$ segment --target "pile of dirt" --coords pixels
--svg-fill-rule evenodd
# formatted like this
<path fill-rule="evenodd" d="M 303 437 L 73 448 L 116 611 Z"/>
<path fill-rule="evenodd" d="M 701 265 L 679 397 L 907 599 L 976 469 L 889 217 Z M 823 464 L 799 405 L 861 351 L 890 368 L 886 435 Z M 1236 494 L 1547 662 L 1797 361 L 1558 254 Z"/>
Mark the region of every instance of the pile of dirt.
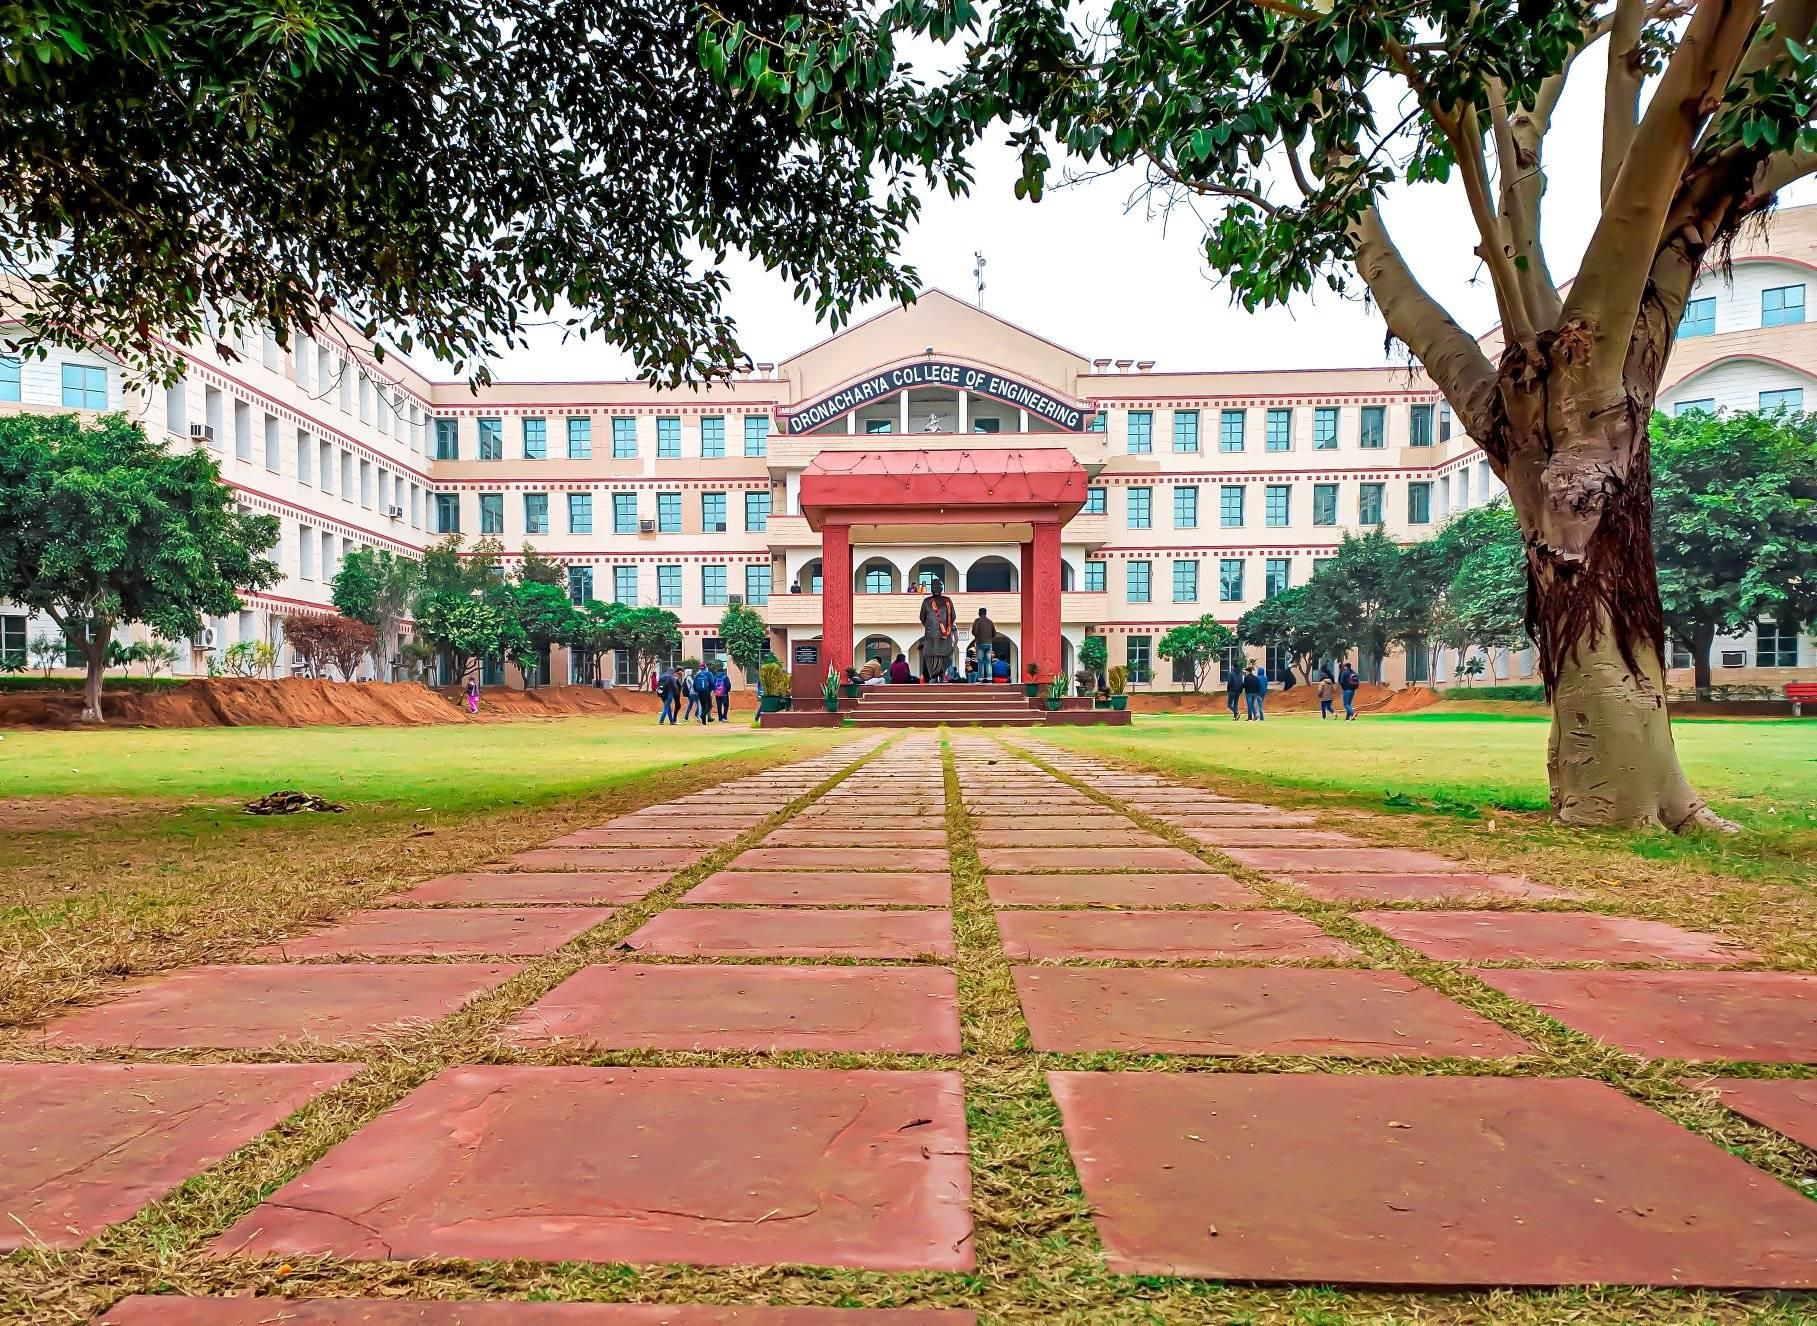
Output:
<path fill-rule="evenodd" d="M 1439 694 L 1425 687 L 1416 686 L 1398 690 L 1382 685 L 1366 684 L 1357 689 L 1355 705 L 1359 712 L 1397 713 L 1421 710 L 1439 702 Z M 1197 693 L 1139 693 L 1131 696 L 1130 709 L 1140 712 L 1228 713 L 1227 693 L 1220 688 Z M 1270 686 L 1266 702 L 1269 712 L 1300 711 L 1316 712 L 1318 708 L 1317 687 L 1300 683 L 1288 690 Z"/>
<path fill-rule="evenodd" d="M 297 727 L 323 725 L 382 726 L 420 725 L 466 721 L 464 714 L 441 696 L 417 684 L 347 683 L 295 678 L 279 680 L 218 678 L 194 680 L 183 684 L 103 693 L 103 711 L 109 724 L 166 728 L 229 726 Z M 73 690 L 0 692 L 0 726 L 80 727 L 81 692 Z"/>
<path fill-rule="evenodd" d="M 650 690 L 628 687 L 604 688 L 572 685 L 555 687 L 541 687 L 528 691 L 503 688 L 488 688 L 482 691 L 479 718 L 526 718 L 576 715 L 655 714 L 660 711 L 660 698 Z M 755 706 L 755 692 L 733 690 L 729 708 L 749 710 Z M 443 694 L 454 704 L 464 703 L 462 692 L 448 689 Z"/>
<path fill-rule="evenodd" d="M 283 790 L 264 795 L 242 806 L 245 812 L 257 815 L 283 815 L 310 812 L 339 814 L 347 810 L 344 805 L 327 800 L 319 796 L 295 790 Z"/>
<path fill-rule="evenodd" d="M 1373 712 L 1388 713 L 1407 713 L 1425 709 L 1441 702 L 1442 698 L 1438 692 L 1425 686 L 1414 685 L 1395 691 L 1389 691 L 1387 698 L 1377 705 L 1369 706 Z"/>

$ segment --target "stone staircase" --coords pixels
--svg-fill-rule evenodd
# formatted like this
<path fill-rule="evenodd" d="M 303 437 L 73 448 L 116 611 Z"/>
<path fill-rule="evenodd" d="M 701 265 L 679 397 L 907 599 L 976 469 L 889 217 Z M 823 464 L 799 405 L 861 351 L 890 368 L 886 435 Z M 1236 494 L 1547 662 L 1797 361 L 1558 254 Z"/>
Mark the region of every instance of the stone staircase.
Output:
<path fill-rule="evenodd" d="M 951 684 L 935 686 L 911 685 L 887 685 L 862 688 L 856 709 L 849 714 L 852 724 L 865 727 L 998 726 L 1033 727 L 1044 723 L 1046 714 L 1025 697 L 1021 685 L 981 685 Z"/>

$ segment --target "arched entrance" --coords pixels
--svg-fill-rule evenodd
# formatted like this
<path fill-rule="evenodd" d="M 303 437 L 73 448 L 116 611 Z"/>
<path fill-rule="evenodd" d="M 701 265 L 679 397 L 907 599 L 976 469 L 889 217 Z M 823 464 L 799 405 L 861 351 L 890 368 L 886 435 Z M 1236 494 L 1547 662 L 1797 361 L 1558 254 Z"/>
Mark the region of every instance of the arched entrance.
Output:
<path fill-rule="evenodd" d="M 811 594 L 818 594 L 822 592 L 822 561 L 818 557 L 811 560 L 802 567 L 794 583 L 795 592 Z"/>
<path fill-rule="evenodd" d="M 950 562 L 938 557 L 922 558 L 916 565 L 911 577 L 911 584 L 916 593 L 929 593 L 929 582 L 935 578 L 940 579 L 948 592 L 958 590 L 960 583 L 960 576 L 955 566 Z"/>
<path fill-rule="evenodd" d="M 873 633 L 860 641 L 855 652 L 856 664 L 860 667 L 864 663 L 874 658 L 887 665 L 902 651 L 893 639 L 885 634 Z"/>
<path fill-rule="evenodd" d="M 1016 592 L 1018 588 L 1016 567 L 1002 556 L 988 555 L 975 561 L 966 573 L 964 589 L 968 592 Z"/>
<path fill-rule="evenodd" d="M 867 559 L 856 571 L 854 581 L 854 592 L 866 594 L 893 594 L 901 591 L 900 573 L 894 563 L 887 558 L 873 557 Z"/>

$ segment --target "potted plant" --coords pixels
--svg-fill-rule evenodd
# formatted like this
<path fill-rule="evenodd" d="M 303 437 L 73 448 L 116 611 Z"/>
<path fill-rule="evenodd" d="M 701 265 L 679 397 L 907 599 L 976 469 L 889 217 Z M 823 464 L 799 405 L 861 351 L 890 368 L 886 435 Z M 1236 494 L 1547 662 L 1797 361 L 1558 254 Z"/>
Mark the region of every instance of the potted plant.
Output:
<path fill-rule="evenodd" d="M 792 684 L 790 674 L 779 663 L 772 661 L 761 666 L 759 674 L 763 692 L 760 708 L 762 712 L 777 712 L 791 708 Z"/>
<path fill-rule="evenodd" d="M 1042 686 L 1038 680 L 1041 669 L 1040 662 L 1032 661 L 1026 664 L 1025 672 L 1028 679 L 1024 687 L 1026 697 L 1031 699 L 1038 698 Z"/>
<path fill-rule="evenodd" d="M 1044 703 L 1045 709 L 1051 712 L 1059 710 L 1065 697 L 1068 683 L 1063 674 L 1056 672 L 1048 689 L 1048 694 Z"/>
<path fill-rule="evenodd" d="M 1110 707 L 1114 710 L 1125 710 L 1128 698 L 1126 692 L 1128 670 L 1125 666 L 1119 665 L 1109 669 L 1108 680 Z"/>
<path fill-rule="evenodd" d="M 823 702 L 828 713 L 837 713 L 839 708 L 839 685 L 838 674 L 836 670 L 829 668 L 823 688 Z"/>

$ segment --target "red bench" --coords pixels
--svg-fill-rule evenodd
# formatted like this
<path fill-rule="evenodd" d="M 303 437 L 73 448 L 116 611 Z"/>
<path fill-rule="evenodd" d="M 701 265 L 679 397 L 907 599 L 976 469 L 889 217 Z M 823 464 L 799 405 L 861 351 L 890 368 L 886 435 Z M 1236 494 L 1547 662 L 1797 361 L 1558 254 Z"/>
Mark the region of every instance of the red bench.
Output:
<path fill-rule="evenodd" d="M 1794 716 L 1802 717 L 1802 704 L 1808 702 L 1817 703 L 1817 682 L 1797 682 L 1785 684 L 1784 691 L 1786 697 L 1792 704 Z"/>

